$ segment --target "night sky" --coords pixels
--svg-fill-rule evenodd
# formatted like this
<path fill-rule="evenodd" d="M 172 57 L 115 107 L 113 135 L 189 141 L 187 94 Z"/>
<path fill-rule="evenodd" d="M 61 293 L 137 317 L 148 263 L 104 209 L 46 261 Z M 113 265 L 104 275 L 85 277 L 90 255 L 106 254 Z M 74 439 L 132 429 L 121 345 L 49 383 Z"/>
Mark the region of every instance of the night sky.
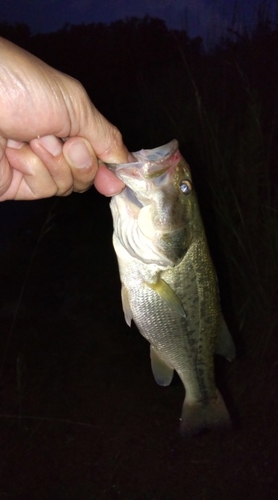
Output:
<path fill-rule="evenodd" d="M 252 26 L 256 19 L 257 7 L 261 0 L 132 0 L 36 0 L 14 0 L 10 2 L 3 2 L 1 6 L 0 22 L 14 23 L 19 22 L 28 24 L 33 33 L 55 31 L 60 28 L 66 23 L 77 24 L 95 22 L 109 23 L 116 20 L 134 16 L 141 17 L 147 14 L 153 17 L 164 19 L 170 28 L 186 29 L 191 36 L 201 35 L 206 38 L 216 37 L 224 33 L 229 26 L 239 30 L 244 26 Z M 271 18 L 278 14 L 275 10 L 275 0 L 269 0 L 268 2 Z"/>

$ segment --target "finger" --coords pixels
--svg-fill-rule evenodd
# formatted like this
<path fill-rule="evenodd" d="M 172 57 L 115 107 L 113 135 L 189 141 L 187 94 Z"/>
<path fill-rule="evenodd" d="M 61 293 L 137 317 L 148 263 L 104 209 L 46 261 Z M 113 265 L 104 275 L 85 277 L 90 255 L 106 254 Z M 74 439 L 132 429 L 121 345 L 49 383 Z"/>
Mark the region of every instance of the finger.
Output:
<path fill-rule="evenodd" d="M 98 161 L 96 155 L 89 142 L 82 137 L 73 137 L 66 141 L 63 146 L 63 153 L 67 162 L 70 166 L 73 179 L 73 190 L 77 192 L 83 192 L 92 186 L 98 167 Z"/>
<path fill-rule="evenodd" d="M 9 188 L 5 194 L 8 197 L 5 199 L 27 200 L 31 200 L 50 197 L 58 193 L 58 187 L 54 181 L 50 173 L 39 157 L 33 152 L 29 145 L 25 144 L 19 149 L 8 147 L 6 149 L 6 156 L 12 169 L 13 178 Z"/>
<path fill-rule="evenodd" d="M 49 135 L 30 141 L 30 146 L 32 150 L 48 170 L 58 189 L 56 195 L 61 196 L 65 196 L 71 193 L 73 189 L 73 183 L 74 185 L 71 169 L 63 155 L 63 145 L 60 139 L 52 135 Z"/>
<path fill-rule="evenodd" d="M 0 136 L 0 201 L 5 194 L 10 185 L 12 181 L 12 172 L 8 161 L 5 154 L 7 140 L 4 138 Z"/>
<path fill-rule="evenodd" d="M 112 196 L 121 192 L 125 185 L 121 180 L 117 178 L 115 174 L 109 170 L 104 164 L 99 164 L 99 168 L 94 181 L 94 184 L 97 190 L 102 194 L 106 196 Z"/>

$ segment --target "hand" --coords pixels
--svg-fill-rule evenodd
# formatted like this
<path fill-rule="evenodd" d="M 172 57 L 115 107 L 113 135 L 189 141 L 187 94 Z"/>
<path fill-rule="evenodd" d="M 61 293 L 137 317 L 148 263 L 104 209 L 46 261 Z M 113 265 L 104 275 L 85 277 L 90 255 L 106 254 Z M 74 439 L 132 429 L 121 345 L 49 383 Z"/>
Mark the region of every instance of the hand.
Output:
<path fill-rule="evenodd" d="M 74 79 L 54 69 L 32 55 L 0 37 L 0 201 L 9 199 L 28 200 L 48 197 L 55 195 L 68 195 L 73 191 L 82 192 L 86 190 L 94 183 L 100 193 L 110 196 L 122 190 L 123 183 L 99 161 L 117 163 L 128 162 L 128 152 L 122 141 L 121 133 L 101 115 L 91 102 L 82 85 Z"/>

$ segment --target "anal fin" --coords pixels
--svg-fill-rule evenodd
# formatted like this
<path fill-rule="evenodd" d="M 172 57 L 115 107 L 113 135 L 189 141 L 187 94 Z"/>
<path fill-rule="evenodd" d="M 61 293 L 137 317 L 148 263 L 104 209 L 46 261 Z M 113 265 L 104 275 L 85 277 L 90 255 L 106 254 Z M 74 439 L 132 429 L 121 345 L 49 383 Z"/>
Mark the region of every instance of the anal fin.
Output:
<path fill-rule="evenodd" d="M 171 382 L 173 378 L 174 371 L 161 357 L 156 349 L 152 346 L 150 346 L 150 350 L 151 364 L 153 374 L 156 381 L 158 385 L 164 386 L 168 386 Z"/>

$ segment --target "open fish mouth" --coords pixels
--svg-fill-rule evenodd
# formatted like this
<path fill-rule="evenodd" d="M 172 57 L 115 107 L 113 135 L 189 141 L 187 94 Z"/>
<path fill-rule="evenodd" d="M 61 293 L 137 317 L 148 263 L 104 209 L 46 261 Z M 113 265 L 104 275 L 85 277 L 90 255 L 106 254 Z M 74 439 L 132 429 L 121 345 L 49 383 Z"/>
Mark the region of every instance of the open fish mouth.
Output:
<path fill-rule="evenodd" d="M 135 162 L 119 164 L 111 163 L 107 164 L 108 168 L 112 171 L 122 180 L 128 185 L 129 185 L 128 179 L 138 179 L 151 180 L 161 176 L 177 165 L 181 158 L 181 155 L 178 149 L 179 145 L 177 140 L 173 140 L 165 145 L 164 146 L 152 149 L 144 149 L 131 154 L 138 160 Z"/>
<path fill-rule="evenodd" d="M 185 233 L 189 225 L 187 213 L 184 204 L 190 204 L 183 201 L 184 195 L 182 189 L 183 182 L 191 185 L 191 180 L 189 168 L 179 151 L 179 143 L 175 139 L 163 146 L 152 149 L 143 149 L 132 154 L 137 161 L 119 164 L 107 164 L 108 168 L 125 183 L 126 187 L 113 203 L 114 211 L 118 211 L 118 219 L 122 218 L 124 213 L 126 218 L 132 214 L 133 221 L 137 222 L 138 228 L 145 237 L 153 241 L 157 240 L 157 245 L 173 249 L 178 246 L 180 240 L 182 240 L 179 251 L 171 252 L 170 265 L 180 260 L 180 255 L 184 250 Z"/>

